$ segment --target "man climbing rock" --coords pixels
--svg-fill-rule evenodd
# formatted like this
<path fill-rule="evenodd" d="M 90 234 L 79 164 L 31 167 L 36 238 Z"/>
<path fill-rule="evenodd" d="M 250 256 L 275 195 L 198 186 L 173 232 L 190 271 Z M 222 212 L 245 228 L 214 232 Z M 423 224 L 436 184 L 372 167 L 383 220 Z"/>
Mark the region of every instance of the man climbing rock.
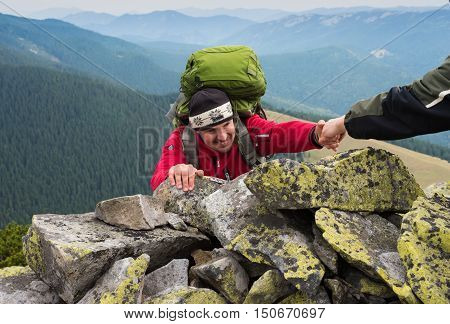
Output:
<path fill-rule="evenodd" d="M 211 176 L 227 180 L 231 180 L 248 171 L 252 168 L 251 157 L 247 156 L 253 153 L 260 157 L 268 156 L 278 153 L 295 153 L 325 147 L 332 149 L 337 148 L 336 139 L 318 141 L 325 121 L 321 121 L 317 124 L 299 121 L 276 123 L 262 118 L 257 114 L 241 119 L 235 115 L 229 99 L 226 93 L 218 89 L 206 88 L 195 93 L 189 101 L 189 125 L 194 131 L 194 145 L 183 144 L 184 126 L 179 127 L 173 131 L 162 149 L 162 155 L 151 180 L 151 186 L 154 191 L 167 177 L 173 186 L 188 191 L 193 189 L 196 176 Z M 249 146 L 246 150 L 242 149 L 243 135 L 247 130 L 251 140 L 245 145 Z"/>

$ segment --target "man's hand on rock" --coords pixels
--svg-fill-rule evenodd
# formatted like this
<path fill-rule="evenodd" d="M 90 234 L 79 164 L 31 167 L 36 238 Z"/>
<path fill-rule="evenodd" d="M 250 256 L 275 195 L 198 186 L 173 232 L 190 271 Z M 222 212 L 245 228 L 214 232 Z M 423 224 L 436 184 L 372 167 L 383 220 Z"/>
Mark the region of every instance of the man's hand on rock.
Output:
<path fill-rule="evenodd" d="M 179 189 L 183 189 L 183 191 L 190 191 L 194 189 L 195 176 L 204 177 L 204 170 L 198 170 L 190 164 L 179 164 L 174 166 L 169 169 L 168 176 L 169 181 L 171 186 L 175 186 Z"/>

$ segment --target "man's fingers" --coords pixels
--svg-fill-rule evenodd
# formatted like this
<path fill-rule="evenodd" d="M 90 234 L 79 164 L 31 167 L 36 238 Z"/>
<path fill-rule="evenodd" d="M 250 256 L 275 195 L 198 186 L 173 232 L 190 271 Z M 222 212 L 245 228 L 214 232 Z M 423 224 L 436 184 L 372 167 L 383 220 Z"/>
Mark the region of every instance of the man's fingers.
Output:
<path fill-rule="evenodd" d="M 175 173 L 175 179 L 177 188 L 180 189 L 182 188 L 182 176 L 180 170 L 176 170 Z"/>
<path fill-rule="evenodd" d="M 174 169 L 173 167 L 169 169 L 168 176 L 169 181 L 171 186 L 175 186 L 176 182 L 175 183 L 174 173 Z"/>
<path fill-rule="evenodd" d="M 182 177 L 182 183 L 183 191 L 187 191 L 189 188 L 189 173 L 188 168 L 183 168 L 181 175 Z"/>
<path fill-rule="evenodd" d="M 188 179 L 188 190 L 193 190 L 195 182 L 195 178 L 196 174 L 195 168 L 191 167 L 193 168 L 190 168 L 188 174 L 189 172 Z"/>

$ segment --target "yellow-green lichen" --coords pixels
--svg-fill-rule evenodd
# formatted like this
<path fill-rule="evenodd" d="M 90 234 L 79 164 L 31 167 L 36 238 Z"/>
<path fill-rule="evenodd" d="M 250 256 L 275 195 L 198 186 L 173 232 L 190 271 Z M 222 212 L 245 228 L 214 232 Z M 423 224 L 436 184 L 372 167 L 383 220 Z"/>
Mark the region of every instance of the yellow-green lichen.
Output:
<path fill-rule="evenodd" d="M 446 304 L 450 303 L 450 266 L 448 248 L 448 236 L 446 232 L 450 226 L 450 216 L 448 211 L 444 214 L 436 215 L 431 208 L 428 216 L 426 216 L 427 211 L 423 209 L 421 204 L 429 204 L 421 199 L 414 205 L 415 209 L 405 215 L 402 225 L 402 234 L 398 241 L 398 251 L 407 271 L 407 280 L 415 294 L 423 303 L 441 303 Z M 427 221 L 434 225 L 430 227 L 425 224 Z M 439 239 L 434 239 L 434 235 L 441 238 Z M 439 216 L 442 222 L 438 221 Z M 437 227 L 442 225 L 444 228 Z M 426 229 L 430 230 L 427 234 Z"/>
<path fill-rule="evenodd" d="M 278 229 L 271 229 L 264 225 L 256 226 L 249 223 L 240 233 L 226 248 L 237 251 L 253 262 L 275 266 L 282 272 L 285 278 L 293 283 L 299 290 L 302 283 L 306 282 L 310 279 L 315 278 L 319 283 L 324 274 L 324 268 L 319 259 L 316 258 L 306 245 L 302 245 L 289 239 L 291 233 Z M 291 262 L 294 258 L 295 263 Z"/>
<path fill-rule="evenodd" d="M 39 237 L 37 233 L 32 226 L 30 227 L 27 234 L 26 239 L 23 246 L 23 250 L 26 260 L 27 264 L 37 273 L 41 274 L 45 271 L 45 267 L 43 259 L 41 242 Z"/>
<path fill-rule="evenodd" d="M 167 294 L 163 296 L 158 297 L 149 299 L 145 301 L 145 304 L 226 304 L 226 300 L 214 291 L 207 289 L 199 289 L 191 287 L 187 287 Z"/>
<path fill-rule="evenodd" d="M 281 297 L 286 295 L 289 289 L 285 280 L 277 270 L 269 270 L 262 275 L 257 281 L 255 281 L 245 299 L 243 304 L 269 304 L 274 302 Z"/>
<path fill-rule="evenodd" d="M 419 304 L 420 302 L 416 297 L 413 292 L 411 288 L 407 283 L 401 282 L 389 275 L 385 270 L 381 268 L 377 268 L 377 272 L 380 277 L 389 285 L 392 290 L 399 298 L 403 303 L 414 304 Z"/>
<path fill-rule="evenodd" d="M 140 256 L 130 264 L 130 265 L 127 269 L 128 278 L 124 279 L 117 287 L 113 292 L 106 292 L 101 295 L 100 300 L 100 304 L 134 304 L 140 302 L 137 300 L 141 287 L 142 281 L 148 266 L 148 257 Z"/>
<path fill-rule="evenodd" d="M 361 278 L 359 281 L 359 288 L 360 292 L 384 298 L 390 298 L 396 295 L 393 292 L 389 287 L 382 283 L 379 283 L 369 279 L 370 278 Z"/>
<path fill-rule="evenodd" d="M 315 304 L 315 302 L 304 293 L 301 291 L 297 291 L 297 292 L 287 297 L 278 303 L 283 304 Z"/>
<path fill-rule="evenodd" d="M 69 259 L 74 260 L 78 260 L 83 258 L 87 256 L 93 252 L 92 250 L 85 247 L 80 243 L 71 243 L 69 244 L 64 244 L 60 245 L 60 247 L 64 253 L 64 256 Z"/>
<path fill-rule="evenodd" d="M 33 273 L 32 269 L 28 266 L 25 267 L 21 266 L 10 266 L 12 267 L 8 267 L 0 269 L 0 278 L 5 278 L 19 276 L 23 275 L 32 274 Z"/>
<path fill-rule="evenodd" d="M 317 225 L 323 232 L 323 238 L 332 246 L 334 250 L 341 254 L 349 263 L 363 265 L 366 271 L 371 271 L 369 270 L 374 264 L 373 259 L 366 247 L 362 243 L 359 237 L 351 231 L 349 226 L 357 226 L 357 224 L 349 221 L 349 223 L 341 222 L 336 222 L 336 216 L 332 211 L 326 208 L 322 208 L 315 213 L 315 220 Z"/>

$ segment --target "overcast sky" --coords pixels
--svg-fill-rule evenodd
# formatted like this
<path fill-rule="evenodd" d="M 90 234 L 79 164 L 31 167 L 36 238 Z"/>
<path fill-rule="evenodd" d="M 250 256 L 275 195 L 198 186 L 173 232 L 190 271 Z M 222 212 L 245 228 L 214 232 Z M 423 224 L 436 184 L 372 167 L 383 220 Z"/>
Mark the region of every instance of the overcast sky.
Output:
<path fill-rule="evenodd" d="M 299 11 L 322 7 L 340 7 L 363 6 L 382 7 L 405 6 L 441 6 L 448 2 L 448 0 L 363 0 L 359 1 L 355 0 L 321 0 L 307 1 L 299 0 L 295 1 L 291 0 L 229 0 L 225 1 L 209 0 L 100 0 L 0 0 L 0 12 L 7 13 L 11 13 L 3 4 L 3 2 L 24 15 L 51 8 L 74 8 L 88 11 L 105 12 L 114 14 L 133 13 L 144 13 L 156 10 L 178 9 L 189 7 L 195 7 L 207 9 L 216 8 L 260 8 L 283 9 L 289 11 Z"/>

